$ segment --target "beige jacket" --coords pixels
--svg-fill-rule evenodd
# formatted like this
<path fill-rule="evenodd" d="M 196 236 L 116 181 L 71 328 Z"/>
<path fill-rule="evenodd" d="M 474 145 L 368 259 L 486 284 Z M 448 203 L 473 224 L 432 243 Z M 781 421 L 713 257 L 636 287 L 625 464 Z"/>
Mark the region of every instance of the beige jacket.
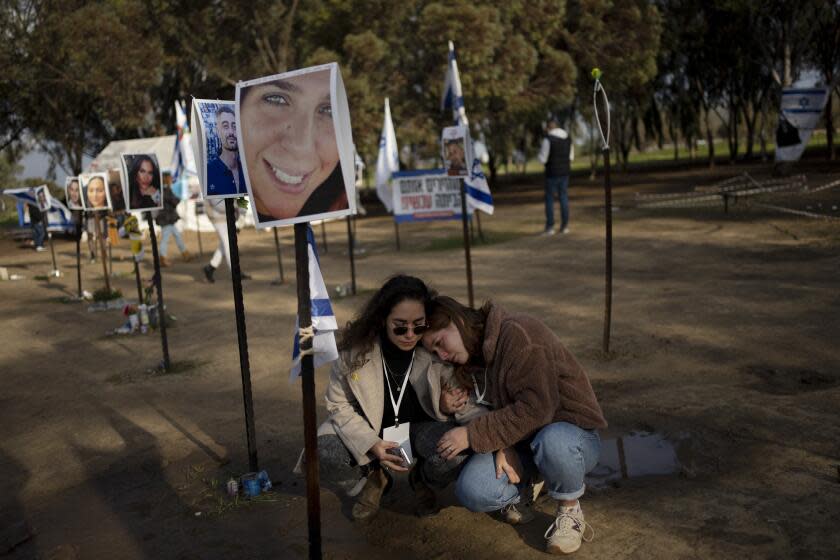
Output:
<path fill-rule="evenodd" d="M 376 342 L 370 352 L 362 356 L 345 351 L 333 364 L 330 381 L 325 396 L 329 419 L 320 426 L 317 435 L 337 434 L 359 465 L 365 465 L 375 458 L 368 450 L 379 441 L 385 398 L 382 360 L 379 346 Z M 452 419 L 440 411 L 439 404 L 442 387 L 449 381 L 453 374 L 452 366 L 436 359 L 423 348 L 418 345 L 414 358 L 409 380 L 423 409 L 431 418 L 444 422 Z M 486 412 L 484 408 L 475 404 L 472 398 L 465 409 L 455 417 L 456 421 L 463 424 Z"/>

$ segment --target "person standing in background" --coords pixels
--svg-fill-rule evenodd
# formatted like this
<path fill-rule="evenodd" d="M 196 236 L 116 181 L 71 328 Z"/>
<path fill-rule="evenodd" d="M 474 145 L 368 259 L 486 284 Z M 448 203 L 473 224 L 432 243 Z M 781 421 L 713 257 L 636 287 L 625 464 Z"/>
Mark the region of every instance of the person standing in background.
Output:
<path fill-rule="evenodd" d="M 215 279 L 214 275 L 216 270 L 220 265 L 224 257 L 230 271 L 231 269 L 230 253 L 228 231 L 226 218 L 225 199 L 213 199 L 205 201 L 204 209 L 215 229 L 219 240 L 218 245 L 209 263 L 202 268 L 207 282 L 214 283 Z M 241 271 L 241 279 L 246 280 L 251 278 L 250 276 Z"/>
<path fill-rule="evenodd" d="M 165 174 L 164 179 L 163 202 L 163 209 L 158 212 L 155 218 L 155 222 L 161 227 L 160 254 L 160 265 L 166 267 L 170 266 L 170 262 L 167 257 L 169 241 L 170 237 L 174 237 L 177 246 L 181 253 L 184 262 L 191 262 L 192 256 L 186 248 L 181 233 L 177 228 L 176 225 L 180 218 L 176 208 L 179 202 L 178 198 L 173 193 L 171 187 L 171 177 Z"/>
<path fill-rule="evenodd" d="M 36 251 L 41 252 L 46 250 L 43 245 L 46 233 L 43 221 L 43 214 L 39 206 L 39 205 L 35 189 L 30 189 L 29 193 L 36 202 L 32 204 L 28 204 L 29 208 L 29 217 L 34 247 Z"/>
<path fill-rule="evenodd" d="M 568 185 L 571 163 L 574 159 L 574 148 L 569 134 L 552 119 L 547 124 L 547 135 L 543 140 L 538 156 L 538 160 L 545 165 L 545 205 L 546 223 L 543 235 L 552 235 L 556 234 L 553 209 L 555 192 L 559 198 L 561 210 L 561 225 L 560 232 L 564 234 L 569 233 L 569 225 Z"/>

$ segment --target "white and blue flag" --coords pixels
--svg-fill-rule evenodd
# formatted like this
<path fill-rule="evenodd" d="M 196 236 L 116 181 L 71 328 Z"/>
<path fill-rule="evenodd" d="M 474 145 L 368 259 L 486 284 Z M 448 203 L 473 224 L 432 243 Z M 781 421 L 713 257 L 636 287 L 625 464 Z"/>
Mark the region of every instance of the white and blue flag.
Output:
<path fill-rule="evenodd" d="M 173 172 L 172 177 L 173 183 L 186 179 L 190 176 L 197 176 L 197 169 L 192 144 L 190 141 L 190 133 L 186 115 L 183 107 L 180 102 L 176 100 L 175 103 L 176 125 L 177 130 L 173 158 L 171 165 Z"/>
<path fill-rule="evenodd" d="M 449 49 L 448 64 L 441 103 L 441 111 L 451 109 L 453 113 L 453 119 L 456 126 L 460 125 L 469 126 L 464 104 L 463 94 L 453 42 L 449 41 L 448 45 Z M 467 204 L 473 209 L 479 210 L 489 214 L 493 214 L 494 208 L 492 197 L 486 177 L 483 172 L 480 159 L 474 156 L 469 175 L 464 181 L 466 189 Z"/>
<path fill-rule="evenodd" d="M 335 360 L 339 357 L 334 334 L 338 327 L 337 322 L 319 266 L 319 259 L 312 229 L 308 225 L 307 230 L 308 262 L 309 267 L 309 285 L 311 304 L 311 318 L 314 335 L 312 347 L 314 352 L 313 358 L 315 368 Z M 301 369 L 301 361 L 299 327 L 299 318 L 296 319 L 290 380 L 300 377 Z"/>
<path fill-rule="evenodd" d="M 385 98 L 384 121 L 380 138 L 378 155 L 375 174 L 376 190 L 378 197 L 389 212 L 393 212 L 393 193 L 390 182 L 392 173 L 399 170 L 399 159 L 397 142 L 388 99 Z"/>
<path fill-rule="evenodd" d="M 829 87 L 813 85 L 808 87 L 794 86 L 782 89 L 781 107 L 776 135 L 775 161 L 798 161 L 803 153 L 815 128 L 819 125 L 821 116 L 829 98 Z"/>

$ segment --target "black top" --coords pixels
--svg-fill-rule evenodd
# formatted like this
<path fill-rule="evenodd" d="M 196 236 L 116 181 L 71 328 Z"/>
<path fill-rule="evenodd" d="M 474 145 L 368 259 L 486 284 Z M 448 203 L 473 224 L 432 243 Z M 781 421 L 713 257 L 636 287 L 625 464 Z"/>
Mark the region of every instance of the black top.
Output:
<path fill-rule="evenodd" d="M 388 389 L 389 381 L 395 402 L 399 399 L 399 392 L 412 359 L 413 351 L 403 351 L 393 344 L 384 334 L 379 340 L 384 362 L 387 363 L 389 375 L 383 365 L 384 401 L 382 424 L 379 436 L 381 437 L 385 428 L 393 426 L 395 422 L 393 407 Z M 410 422 L 414 423 L 434 420 L 425 413 L 419 401 L 417 396 L 409 380 L 405 390 L 406 393 L 401 402 L 399 412 L 399 419 L 401 423 Z"/>
<path fill-rule="evenodd" d="M 549 134 L 548 138 L 550 146 L 549 156 L 545 166 L 545 173 L 547 177 L 558 177 L 565 176 L 570 174 L 570 160 L 571 140 L 569 136 L 562 138 Z"/>
<path fill-rule="evenodd" d="M 29 204 L 29 218 L 31 224 L 40 223 L 43 221 L 43 214 L 38 206 L 34 204 Z"/>

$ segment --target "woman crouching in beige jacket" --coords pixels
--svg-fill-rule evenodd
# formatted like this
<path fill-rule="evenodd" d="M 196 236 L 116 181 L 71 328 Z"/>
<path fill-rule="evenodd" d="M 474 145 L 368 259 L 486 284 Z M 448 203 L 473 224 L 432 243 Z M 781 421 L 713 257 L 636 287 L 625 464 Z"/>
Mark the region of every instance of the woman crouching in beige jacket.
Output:
<path fill-rule="evenodd" d="M 435 496 L 427 482 L 443 485 L 457 476 L 457 471 L 467 454 L 443 460 L 436 452 L 436 442 L 455 422 L 465 423 L 482 412 L 462 392 L 447 391 L 454 384 L 452 367 L 435 358 L 418 344 L 427 328 L 426 310 L 434 294 L 416 277 L 399 275 L 391 278 L 370 299 L 358 315 L 341 333 L 339 360 L 334 363 L 325 402 L 330 417 L 319 429 L 319 454 L 322 476 L 326 481 L 339 483 L 359 479 L 360 473 L 366 479 L 353 507 L 352 515 L 355 520 L 367 520 L 378 512 L 381 497 L 391 486 L 391 472 L 409 472 L 409 481 L 418 499 L 417 514 L 428 515 L 437 512 Z"/>

